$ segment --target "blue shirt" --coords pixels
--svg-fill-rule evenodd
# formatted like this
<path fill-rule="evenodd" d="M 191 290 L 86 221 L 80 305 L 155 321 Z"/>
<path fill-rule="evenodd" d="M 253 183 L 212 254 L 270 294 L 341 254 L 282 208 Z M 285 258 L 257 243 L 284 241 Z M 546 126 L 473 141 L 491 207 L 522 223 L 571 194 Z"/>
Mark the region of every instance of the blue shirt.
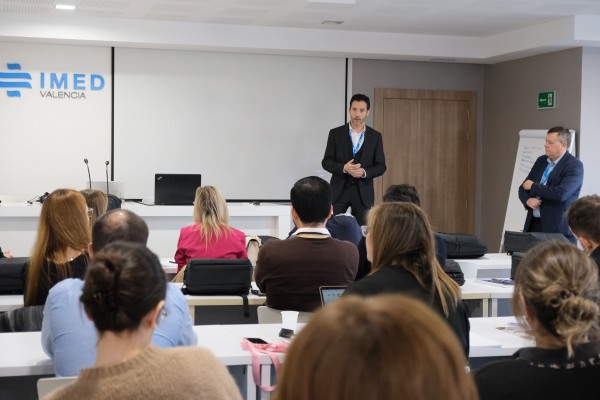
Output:
<path fill-rule="evenodd" d="M 78 376 L 81 368 L 88 368 L 94 365 L 96 357 L 97 332 L 92 321 L 87 318 L 82 304 L 79 299 L 81 295 L 84 282 L 79 279 L 65 279 L 57 284 L 50 290 L 44 310 L 44 316 L 42 326 L 42 346 L 44 351 L 54 362 L 55 375 L 60 376 Z M 193 323 L 186 300 L 177 286 L 169 283 L 167 289 L 165 302 L 166 316 L 159 323 L 153 334 L 151 342 L 158 347 L 164 348 L 178 346 L 196 345 L 198 340 L 197 336 L 193 329 Z"/>

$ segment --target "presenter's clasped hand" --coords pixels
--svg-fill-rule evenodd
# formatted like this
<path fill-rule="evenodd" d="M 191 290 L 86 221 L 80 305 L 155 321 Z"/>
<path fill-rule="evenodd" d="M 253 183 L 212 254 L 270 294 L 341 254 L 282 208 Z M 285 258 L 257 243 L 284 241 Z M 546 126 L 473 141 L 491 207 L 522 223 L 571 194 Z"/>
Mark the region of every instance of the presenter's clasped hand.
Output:
<path fill-rule="evenodd" d="M 355 163 L 353 159 L 352 159 L 345 164 L 344 169 L 345 173 L 349 174 L 353 177 L 356 178 L 360 178 L 364 176 L 364 171 L 360 163 Z"/>
<path fill-rule="evenodd" d="M 541 200 L 537 198 L 531 197 L 533 198 L 529 198 L 526 203 L 529 208 L 534 209 L 538 208 L 541 204 Z"/>
<path fill-rule="evenodd" d="M 532 185 L 534 182 L 531 180 L 527 180 L 523 183 L 522 188 L 528 191 L 531 189 Z"/>

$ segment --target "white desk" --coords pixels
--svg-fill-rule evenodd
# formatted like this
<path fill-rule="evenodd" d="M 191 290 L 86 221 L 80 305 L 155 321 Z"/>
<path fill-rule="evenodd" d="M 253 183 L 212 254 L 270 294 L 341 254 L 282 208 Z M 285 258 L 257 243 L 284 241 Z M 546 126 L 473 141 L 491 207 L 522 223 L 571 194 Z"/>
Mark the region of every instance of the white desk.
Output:
<path fill-rule="evenodd" d="M 255 400 L 257 395 L 261 398 L 268 398 L 268 393 L 258 393 L 255 389 L 251 368 L 252 364 L 252 358 L 250 353 L 241 349 L 240 342 L 243 337 L 258 337 L 270 342 L 279 341 L 278 334 L 282 324 L 264 324 L 260 325 L 221 325 L 195 326 L 194 329 L 198 335 L 200 345 L 211 350 L 222 363 L 227 366 L 242 366 L 246 368 L 242 378 L 246 383 L 247 390 L 242 394 L 246 399 Z M 54 374 L 52 361 L 46 356 L 41 347 L 41 335 L 39 331 L 29 333 L 0 333 L 0 377 Z M 503 317 L 499 318 L 471 318 L 471 332 L 470 339 L 471 345 L 470 358 L 510 356 L 521 347 L 533 346 L 533 342 L 510 332 L 498 330 L 497 327 L 505 326 L 509 323 L 515 321 L 514 317 Z M 264 354 L 260 359 L 262 380 L 263 385 L 270 385 L 271 369 L 271 360 Z"/>
<path fill-rule="evenodd" d="M 510 356 L 516 351 L 521 348 L 534 346 L 535 344 L 532 337 L 525 338 L 518 334 L 505 330 L 498 329 L 498 327 L 505 327 L 512 323 L 516 322 L 515 317 L 497 317 L 493 318 L 471 318 L 470 321 L 471 326 L 470 343 L 471 344 L 469 358 L 488 357 L 503 357 Z"/>
<path fill-rule="evenodd" d="M 191 295 L 185 295 L 193 322 L 195 319 L 195 307 L 200 306 L 226 306 L 239 305 L 241 311 L 243 304 L 243 300 L 241 296 L 229 295 L 199 296 Z M 0 312 L 3 312 L 18 308 L 23 307 L 24 303 L 23 299 L 23 295 L 0 295 Z M 267 297 L 250 294 L 248 296 L 248 301 L 249 305 L 263 305 Z M 182 287 L 181 283 L 175 285 Z"/>
<path fill-rule="evenodd" d="M 149 206 L 125 201 L 121 207 L 131 210 L 143 218 L 149 226 L 150 234 L 148 242 L 148 247 L 161 257 L 174 257 L 181 228 L 193 223 L 193 206 Z M 265 235 L 286 238 L 291 228 L 291 217 L 290 206 L 286 205 L 262 203 L 258 205 L 247 203 L 228 203 L 230 218 L 230 225 L 248 234 Z M 32 205 L 16 203 L 0 204 L 0 243 L 5 250 L 10 250 L 14 256 L 29 256 L 30 252 L 35 240 L 41 207 L 38 203 Z"/>
<path fill-rule="evenodd" d="M 482 257 L 474 259 L 456 259 L 460 266 L 466 279 L 485 278 L 510 278 L 511 264 L 511 256 L 505 253 L 488 253 Z"/>
<path fill-rule="evenodd" d="M 498 311 L 498 299 L 511 299 L 515 287 L 483 283 L 473 279 L 465 279 L 465 284 L 461 287 L 461 291 L 463 300 L 471 300 L 480 299 L 482 300 L 483 316 L 497 317 Z M 488 306 L 490 302 L 492 306 Z"/>

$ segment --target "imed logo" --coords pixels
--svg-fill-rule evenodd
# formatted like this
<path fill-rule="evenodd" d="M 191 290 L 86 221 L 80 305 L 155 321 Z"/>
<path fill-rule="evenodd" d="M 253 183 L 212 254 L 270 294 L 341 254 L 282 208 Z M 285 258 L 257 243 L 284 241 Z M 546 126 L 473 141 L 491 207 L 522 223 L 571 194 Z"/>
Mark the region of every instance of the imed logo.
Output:
<path fill-rule="evenodd" d="M 101 91 L 105 86 L 105 80 L 103 76 L 99 74 L 69 73 L 59 72 L 39 72 L 39 81 L 33 83 L 39 86 L 39 91 L 40 97 L 50 99 L 86 99 L 90 92 Z M 17 63 L 7 63 L 8 72 L 0 72 L 0 89 L 7 89 L 7 97 L 21 97 L 21 91 L 18 89 L 32 89 L 32 78 L 31 73 L 21 72 L 21 64 Z"/>
<path fill-rule="evenodd" d="M 21 71 L 21 65 L 17 63 L 7 63 L 7 68 L 9 72 L 0 72 L 0 89 L 7 89 L 7 97 L 21 97 L 21 91 L 17 89 L 24 88 L 31 89 L 32 87 L 30 82 L 31 80 L 31 76 L 29 73 L 19 72 L 13 72 L 16 71 Z"/>

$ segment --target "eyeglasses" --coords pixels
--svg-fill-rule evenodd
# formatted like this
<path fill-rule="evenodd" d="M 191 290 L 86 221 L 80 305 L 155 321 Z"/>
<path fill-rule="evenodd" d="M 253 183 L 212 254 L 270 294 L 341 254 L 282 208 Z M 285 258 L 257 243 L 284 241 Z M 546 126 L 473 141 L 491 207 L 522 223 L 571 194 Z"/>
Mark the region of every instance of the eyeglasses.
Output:
<path fill-rule="evenodd" d="M 93 208 L 89 208 L 88 206 L 87 211 L 88 217 L 92 217 L 93 213 L 94 209 L 93 211 Z"/>
<path fill-rule="evenodd" d="M 368 226 L 366 225 L 360 226 L 361 230 L 363 237 L 366 237 L 368 235 L 369 231 Z"/>

